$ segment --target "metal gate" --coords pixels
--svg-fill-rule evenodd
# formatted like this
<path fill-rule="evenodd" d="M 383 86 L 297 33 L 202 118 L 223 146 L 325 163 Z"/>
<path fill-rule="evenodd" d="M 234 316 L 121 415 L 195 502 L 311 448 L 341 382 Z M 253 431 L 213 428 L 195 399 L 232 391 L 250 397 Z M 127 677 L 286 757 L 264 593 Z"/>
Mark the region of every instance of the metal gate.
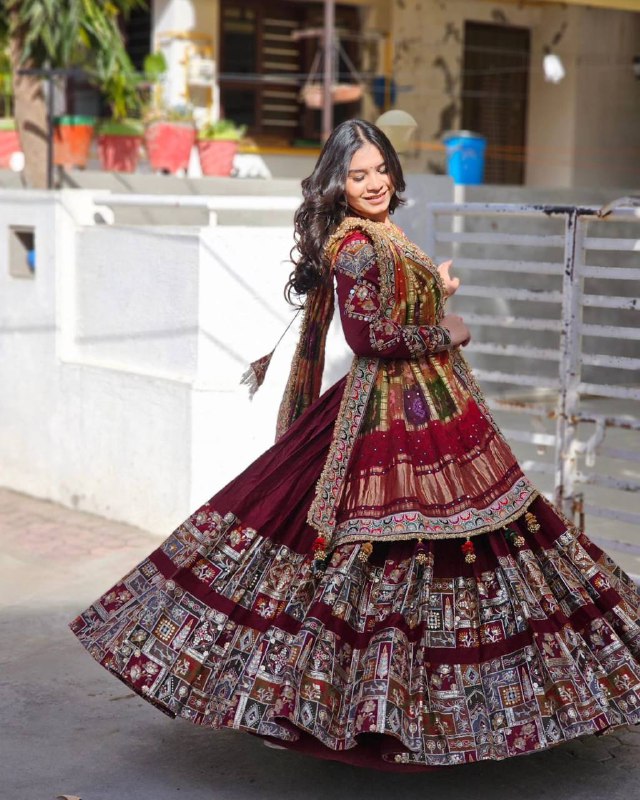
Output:
<path fill-rule="evenodd" d="M 527 473 L 538 472 L 546 493 L 584 528 L 586 515 L 590 538 L 607 548 L 626 554 L 628 572 L 640 573 L 640 325 L 640 209 L 628 198 L 603 209 L 587 207 L 467 203 L 428 205 L 427 251 L 439 260 L 452 256 L 455 273 L 462 278 L 462 286 L 450 302 L 450 311 L 462 314 L 476 336 L 466 350 L 475 372 L 501 417 L 501 426 L 508 440 L 523 449 L 522 465 Z"/>

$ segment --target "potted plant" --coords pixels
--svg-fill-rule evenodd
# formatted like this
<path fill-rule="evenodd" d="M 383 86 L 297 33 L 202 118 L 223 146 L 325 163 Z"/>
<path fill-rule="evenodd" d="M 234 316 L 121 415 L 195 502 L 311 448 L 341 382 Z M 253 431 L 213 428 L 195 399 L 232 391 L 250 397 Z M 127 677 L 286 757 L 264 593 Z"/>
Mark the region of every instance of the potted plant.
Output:
<path fill-rule="evenodd" d="M 98 131 L 98 149 L 101 165 L 104 170 L 129 173 L 134 172 L 137 167 L 140 149 L 143 140 L 144 128 L 142 121 L 131 116 L 141 110 L 140 79 L 133 70 L 124 70 L 111 74 L 101 87 L 112 111 L 111 119 L 101 121 Z"/>
<path fill-rule="evenodd" d="M 10 167 L 13 154 L 21 151 L 20 143 L 15 121 L 12 117 L 0 118 L 0 169 L 6 169 Z"/>
<path fill-rule="evenodd" d="M 155 171 L 174 173 L 187 169 L 196 135 L 192 111 L 188 106 L 166 107 L 161 94 L 161 80 L 168 67 L 164 55 L 160 52 L 150 54 L 145 60 L 144 67 L 145 75 L 152 88 L 149 106 L 145 113 L 145 145 L 151 166 Z"/>
<path fill-rule="evenodd" d="M 45 94 L 42 88 L 43 75 L 37 72 L 43 68 L 64 69 L 81 69 L 90 82 L 100 87 L 107 76 L 120 68 L 129 69 L 130 61 L 123 40 L 121 20 L 141 4 L 141 0 L 86 0 L 82 2 L 60 3 L 47 0 L 5 0 L 0 5 L 0 38 L 6 34 L 10 43 L 9 50 L 13 75 L 15 117 L 25 158 L 25 176 L 27 184 L 33 187 L 48 186 L 47 153 L 47 134 L 48 124 Z M 93 120 L 75 118 L 74 122 L 81 124 L 78 139 L 89 140 Z M 78 162 L 79 156 L 75 146 L 77 142 L 65 152 L 59 148 L 59 160 Z M 71 119 L 60 119 L 58 123 L 57 139 L 62 142 L 69 131 Z"/>
<path fill-rule="evenodd" d="M 141 120 L 129 119 L 119 120 L 115 119 L 103 120 L 100 124 L 98 130 L 98 152 L 102 169 L 106 171 L 132 173 L 136 171 L 139 159 L 141 146 L 144 140 L 144 126 Z"/>
<path fill-rule="evenodd" d="M 233 161 L 238 149 L 238 144 L 246 132 L 246 125 L 237 125 L 230 120 L 223 119 L 216 122 L 207 123 L 198 131 L 197 146 L 203 175 L 214 176 L 228 176 L 232 173 Z"/>
<path fill-rule="evenodd" d="M 196 133 L 192 113 L 188 107 L 181 106 L 167 108 L 147 117 L 145 132 L 145 145 L 150 163 L 154 170 L 164 172 L 175 173 L 181 170 L 186 171 L 189 163 L 191 151 L 195 142 Z"/>
<path fill-rule="evenodd" d="M 95 125 L 95 117 L 85 115 L 63 115 L 55 119 L 54 132 L 54 163 L 59 166 L 84 168 L 87 163 Z"/>

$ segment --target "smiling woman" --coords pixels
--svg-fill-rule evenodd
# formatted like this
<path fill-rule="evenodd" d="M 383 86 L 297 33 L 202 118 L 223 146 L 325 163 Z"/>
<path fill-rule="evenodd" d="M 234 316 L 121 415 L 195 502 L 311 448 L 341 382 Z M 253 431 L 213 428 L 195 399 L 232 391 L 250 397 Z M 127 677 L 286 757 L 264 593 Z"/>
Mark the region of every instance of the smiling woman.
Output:
<path fill-rule="evenodd" d="M 640 721 L 640 598 L 630 579 L 553 505 L 540 494 L 518 465 L 460 349 L 471 337 L 463 319 L 444 310 L 459 282 L 449 276 L 450 262 L 437 266 L 390 221 L 405 186 L 397 156 L 380 130 L 360 119 L 339 125 L 325 144 L 313 174 L 303 182 L 304 200 L 295 217 L 297 242 L 288 292 L 305 296 L 302 330 L 279 413 L 276 444 L 195 512 L 156 550 L 73 622 L 72 629 L 94 658 L 159 709 L 205 727 L 244 730 L 292 750 L 372 768 L 407 771 L 433 769 L 536 752 L 582 735 Z M 335 289 L 344 336 L 355 353 L 350 372 L 319 397 L 327 330 L 333 315 Z"/>
<path fill-rule="evenodd" d="M 387 166 L 380 151 L 372 143 L 366 142 L 354 155 L 350 164 L 345 187 L 346 200 L 351 210 L 372 220 L 386 223 L 389 219 L 389 206 L 391 198 L 395 190 L 390 177 Z"/>

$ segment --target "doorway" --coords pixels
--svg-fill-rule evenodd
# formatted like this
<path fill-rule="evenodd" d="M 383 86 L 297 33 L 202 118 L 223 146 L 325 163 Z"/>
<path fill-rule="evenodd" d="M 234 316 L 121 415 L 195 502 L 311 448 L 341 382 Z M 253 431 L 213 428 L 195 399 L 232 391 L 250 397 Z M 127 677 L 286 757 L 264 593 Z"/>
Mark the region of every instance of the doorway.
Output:
<path fill-rule="evenodd" d="M 462 128 L 485 135 L 488 143 L 485 171 L 485 183 L 520 185 L 524 182 L 530 51 L 530 31 L 524 28 L 473 22 L 465 22 L 462 93 Z"/>

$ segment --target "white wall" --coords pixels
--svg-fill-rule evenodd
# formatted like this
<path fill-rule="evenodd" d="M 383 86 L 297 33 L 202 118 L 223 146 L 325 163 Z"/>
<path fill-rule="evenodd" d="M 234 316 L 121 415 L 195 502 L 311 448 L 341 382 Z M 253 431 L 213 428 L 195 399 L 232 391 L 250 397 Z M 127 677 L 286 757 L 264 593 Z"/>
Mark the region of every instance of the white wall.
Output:
<path fill-rule="evenodd" d="M 164 53 L 169 68 L 167 78 L 164 83 L 164 100 L 168 106 L 184 105 L 187 100 L 185 61 L 202 46 L 208 48 L 207 57 L 213 57 L 217 64 L 217 12 L 218 4 L 208 0 L 152 0 L 152 39 L 154 49 L 160 49 Z"/>
<path fill-rule="evenodd" d="M 285 261 L 291 245 L 291 228 L 243 228 L 175 229 L 90 225 L 93 207 L 89 192 L 65 191 L 47 195 L 12 191 L 0 193 L 0 252 L 7 254 L 9 224 L 33 224 L 36 229 L 37 268 L 34 280 L 10 277 L 4 259 L 0 279 L 0 484 L 162 533 L 171 529 L 272 443 L 276 412 L 295 338 L 293 328 L 278 352 L 267 382 L 251 404 L 239 380 L 247 364 L 270 349 L 291 317 L 281 292 L 290 268 Z"/>

